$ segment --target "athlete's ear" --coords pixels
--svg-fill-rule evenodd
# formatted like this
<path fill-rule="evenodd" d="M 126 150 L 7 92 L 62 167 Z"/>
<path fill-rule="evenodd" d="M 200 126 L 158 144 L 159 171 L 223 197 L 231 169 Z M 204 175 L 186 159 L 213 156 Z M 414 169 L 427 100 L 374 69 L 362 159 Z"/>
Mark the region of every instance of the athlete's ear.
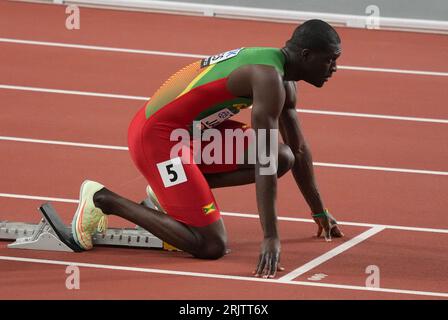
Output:
<path fill-rule="evenodd" d="M 300 55 L 302 59 L 306 61 L 307 60 L 309 59 L 311 51 L 309 50 L 311 49 L 303 49 L 300 51 Z"/>

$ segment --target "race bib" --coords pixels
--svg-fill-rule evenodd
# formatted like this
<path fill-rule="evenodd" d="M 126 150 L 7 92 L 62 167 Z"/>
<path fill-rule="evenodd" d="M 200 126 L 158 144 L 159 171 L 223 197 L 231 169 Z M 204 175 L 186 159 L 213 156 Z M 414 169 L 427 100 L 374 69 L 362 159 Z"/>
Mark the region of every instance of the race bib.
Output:
<path fill-rule="evenodd" d="M 171 159 L 165 162 L 157 163 L 157 167 L 160 175 L 163 181 L 165 188 L 173 186 L 186 182 L 187 178 L 180 158 L 179 157 Z"/>
<path fill-rule="evenodd" d="M 241 49 L 237 49 L 229 51 L 203 59 L 201 62 L 201 68 L 203 68 L 217 63 L 223 61 L 230 59 L 238 55 L 238 53 L 244 48 L 239 48 Z"/>
<path fill-rule="evenodd" d="M 215 113 L 212 114 L 200 120 L 202 129 L 203 128 L 211 128 L 215 127 L 235 114 L 228 109 L 224 108 Z"/>

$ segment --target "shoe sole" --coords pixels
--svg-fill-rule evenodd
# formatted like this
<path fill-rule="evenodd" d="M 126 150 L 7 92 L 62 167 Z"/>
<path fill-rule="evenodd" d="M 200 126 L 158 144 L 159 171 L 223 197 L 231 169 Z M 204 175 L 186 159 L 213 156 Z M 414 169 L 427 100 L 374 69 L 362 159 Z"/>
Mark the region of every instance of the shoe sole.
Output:
<path fill-rule="evenodd" d="M 81 239 L 78 238 L 78 233 L 77 235 L 79 221 L 82 221 L 82 214 L 84 210 L 84 208 L 86 204 L 86 199 L 83 199 L 82 194 L 83 194 L 84 186 L 91 181 L 84 181 L 82 185 L 81 186 L 79 196 L 80 201 L 78 205 L 77 209 L 72 222 L 72 231 L 73 237 L 75 241 L 82 249 L 87 250 L 91 249 L 92 248 L 87 248 L 87 246 L 83 243 Z M 80 234 L 82 234 L 82 230 L 79 230 Z"/>
<path fill-rule="evenodd" d="M 166 212 L 160 204 L 154 192 L 150 186 L 148 185 L 147 184 L 146 192 L 147 194 L 150 198 L 152 202 L 158 210 L 166 214 Z"/>

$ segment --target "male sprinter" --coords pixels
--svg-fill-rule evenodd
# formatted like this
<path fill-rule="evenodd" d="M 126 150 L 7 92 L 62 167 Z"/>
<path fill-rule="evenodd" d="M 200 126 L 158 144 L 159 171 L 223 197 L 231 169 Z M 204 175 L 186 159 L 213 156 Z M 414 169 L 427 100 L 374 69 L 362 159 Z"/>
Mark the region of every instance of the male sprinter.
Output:
<path fill-rule="evenodd" d="M 291 169 L 296 182 L 309 206 L 318 227 L 318 237 L 323 231 L 326 239 L 343 236 L 335 220 L 325 208 L 315 181 L 310 151 L 304 139 L 296 114 L 296 82 L 302 80 L 321 88 L 336 70 L 336 60 L 341 53 L 340 39 L 336 31 L 328 24 L 319 20 L 310 20 L 299 26 L 283 48 L 243 48 L 231 51 L 190 64 L 169 78 L 137 114 L 129 127 L 128 144 L 133 160 L 150 185 L 148 192 L 159 210 L 152 209 L 119 196 L 98 183 L 91 181 L 84 181 L 80 193 L 80 203 L 73 220 L 72 227 L 74 238 L 81 247 L 87 250 L 92 248 L 92 234 L 104 223 L 106 215 L 113 214 L 137 224 L 164 241 L 198 258 L 215 259 L 225 256 L 227 238 L 223 220 L 210 188 L 256 183 L 256 198 L 264 237 L 262 241 L 259 259 L 254 275 L 260 277 L 274 277 L 280 268 L 280 241 L 277 228 L 277 213 L 275 203 L 277 191 L 277 178 Z M 250 130 L 244 124 L 227 119 L 252 104 L 252 127 L 256 135 L 264 128 L 269 142 L 272 133 L 279 129 L 285 143 L 275 148 L 274 143 L 258 143 L 257 147 L 274 154 L 267 163 L 261 163 L 258 149 L 255 164 L 236 164 L 236 155 L 232 164 L 208 164 L 191 162 L 194 147 L 184 146 L 172 154 L 178 142 L 170 139 L 172 132 L 178 129 L 191 130 L 193 121 L 198 121 L 203 133 L 213 128 L 223 133 L 225 129 Z M 268 174 L 261 172 L 270 166 L 278 169 Z M 230 148 L 223 147 L 226 153 Z"/>

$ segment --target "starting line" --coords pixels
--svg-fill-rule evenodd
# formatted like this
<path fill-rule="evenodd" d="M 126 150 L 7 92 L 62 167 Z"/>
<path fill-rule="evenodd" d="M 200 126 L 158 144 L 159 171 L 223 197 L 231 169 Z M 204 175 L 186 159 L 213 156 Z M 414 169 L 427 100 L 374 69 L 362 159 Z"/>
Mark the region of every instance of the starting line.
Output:
<path fill-rule="evenodd" d="M 47 202 L 38 208 L 43 217 L 38 224 L 33 224 L 17 222 L 0 221 L 0 240 L 16 240 L 12 243 L 8 244 L 8 248 L 52 251 L 73 252 L 80 252 L 85 251 L 74 241 L 70 226 L 64 224 L 56 211 L 51 204 Z M 142 228 L 137 225 L 134 229 L 130 228 L 108 228 L 104 234 L 96 233 L 93 237 L 93 244 L 96 245 L 147 248 L 170 250 L 177 250 Z M 149 206 L 151 205 L 144 200 L 141 205 Z"/>

